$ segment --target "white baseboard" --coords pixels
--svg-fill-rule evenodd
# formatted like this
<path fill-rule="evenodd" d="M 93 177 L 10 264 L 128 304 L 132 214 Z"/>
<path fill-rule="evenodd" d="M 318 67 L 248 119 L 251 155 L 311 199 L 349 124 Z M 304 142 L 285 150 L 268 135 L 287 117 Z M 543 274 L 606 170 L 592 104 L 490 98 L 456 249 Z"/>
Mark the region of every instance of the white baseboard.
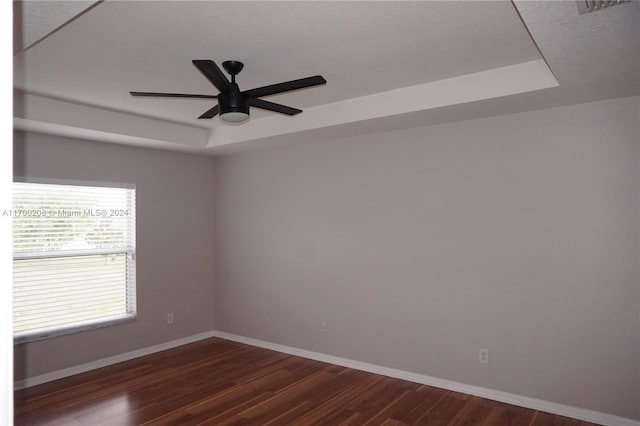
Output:
<path fill-rule="evenodd" d="M 421 374 L 376 365 L 330 355 L 264 341 L 214 330 L 213 336 L 233 341 L 276 351 L 315 360 L 382 375 L 454 391 L 536 410 L 609 426 L 640 426 L 640 421 L 625 418 L 609 414 L 519 395 L 437 378 Z"/>
<path fill-rule="evenodd" d="M 83 364 L 55 371 L 14 382 L 14 390 L 18 390 L 74 375 L 111 365 L 143 356 L 206 339 L 214 336 L 214 332 L 208 331 L 148 347 L 124 353 Z"/>

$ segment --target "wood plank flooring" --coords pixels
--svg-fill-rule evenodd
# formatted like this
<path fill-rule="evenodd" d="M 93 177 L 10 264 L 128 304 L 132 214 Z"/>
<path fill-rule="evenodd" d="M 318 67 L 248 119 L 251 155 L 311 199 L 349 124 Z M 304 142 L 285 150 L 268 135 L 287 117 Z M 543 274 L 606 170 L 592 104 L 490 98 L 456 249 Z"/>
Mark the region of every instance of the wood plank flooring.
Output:
<path fill-rule="evenodd" d="M 288 355 L 220 339 L 212 338 L 188 345 L 15 392 L 15 425 L 22 425 L 220 425 L 471 425 L 584 426 L 590 423 L 527 409 L 441 389 Z"/>

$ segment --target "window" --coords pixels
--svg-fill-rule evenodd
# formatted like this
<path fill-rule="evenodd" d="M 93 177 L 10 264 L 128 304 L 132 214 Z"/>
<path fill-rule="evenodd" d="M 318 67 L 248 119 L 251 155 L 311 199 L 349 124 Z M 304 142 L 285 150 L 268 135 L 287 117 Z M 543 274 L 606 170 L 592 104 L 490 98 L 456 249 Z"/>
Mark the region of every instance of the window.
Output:
<path fill-rule="evenodd" d="M 17 343 L 108 325 L 133 319 L 136 314 L 135 271 L 135 188 L 121 186 L 81 186 L 60 181 L 44 183 L 13 182 L 13 210 L 2 215 L 11 215 L 13 220 L 13 276 L 14 338 Z"/>

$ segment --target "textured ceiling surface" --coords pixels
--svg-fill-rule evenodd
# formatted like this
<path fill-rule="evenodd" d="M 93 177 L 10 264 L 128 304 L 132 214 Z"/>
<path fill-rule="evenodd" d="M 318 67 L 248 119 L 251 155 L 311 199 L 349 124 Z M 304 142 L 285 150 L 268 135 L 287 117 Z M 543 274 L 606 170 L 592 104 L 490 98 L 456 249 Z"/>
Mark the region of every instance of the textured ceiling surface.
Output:
<path fill-rule="evenodd" d="M 227 2 L 113 2 L 107 1 L 16 58 L 15 85 L 20 88 L 65 99 L 205 126 L 216 125 L 218 120 L 204 122 L 195 120 L 210 105 L 208 100 L 156 100 L 131 98 L 128 90 L 216 94 L 216 90 L 191 63 L 191 59 L 212 59 L 219 63 L 232 58 L 246 63 L 237 80 L 243 89 L 322 73 L 329 82 L 328 86 L 273 97 L 269 100 L 303 108 L 536 59 L 540 56 L 510 3 L 502 2 Z"/>
<path fill-rule="evenodd" d="M 268 138 L 297 132 L 312 140 L 312 133 L 338 135 L 415 126 L 640 94 L 640 1 L 581 16 L 574 1 L 378 2 L 290 2 L 146 1 L 128 2 L 107 0 L 66 7 L 67 2 L 24 2 L 22 32 L 32 40 L 50 34 L 14 58 L 14 84 L 17 89 L 16 125 L 40 129 L 57 125 L 57 132 L 73 134 L 87 122 L 102 135 L 114 134 L 127 127 L 141 139 L 149 135 L 150 120 L 196 127 L 209 133 L 202 141 L 183 142 L 178 135 L 167 145 L 176 149 L 195 146 L 216 148 L 226 144 L 259 139 L 265 128 Z M 232 127 L 217 118 L 199 121 L 195 118 L 211 106 L 211 100 L 132 98 L 128 90 L 216 94 L 216 90 L 191 63 L 191 59 L 242 60 L 246 67 L 238 77 L 241 90 L 322 73 L 328 85 L 269 97 L 271 101 L 305 109 L 303 114 L 290 118 L 252 108 L 250 123 Z M 496 86 L 481 98 L 482 84 Z M 518 76 L 508 66 L 520 66 L 525 74 Z M 503 79 L 521 80 L 506 88 Z M 546 75 L 535 62 L 545 60 Z M 147 140 L 152 147 L 157 134 Z"/>
<path fill-rule="evenodd" d="M 528 28 L 550 66 L 560 85 L 555 98 L 563 98 L 576 102 L 640 94 L 640 2 L 634 1 L 582 15 L 578 14 L 576 4 L 572 1 L 517 1 L 516 5 Z"/>
<path fill-rule="evenodd" d="M 70 21 L 95 3 L 95 1 L 85 1 L 81 0 L 71 1 L 61 1 L 51 0 L 49 1 L 18 1 L 14 2 L 14 51 L 20 51 L 33 45 Z"/>

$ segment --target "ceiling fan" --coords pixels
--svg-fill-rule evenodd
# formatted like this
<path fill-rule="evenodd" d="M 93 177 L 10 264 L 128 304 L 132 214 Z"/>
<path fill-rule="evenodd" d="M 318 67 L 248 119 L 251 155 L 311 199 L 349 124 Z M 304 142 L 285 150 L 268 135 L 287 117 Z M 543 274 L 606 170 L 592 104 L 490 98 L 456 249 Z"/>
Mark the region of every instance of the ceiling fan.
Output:
<path fill-rule="evenodd" d="M 301 113 L 302 110 L 259 99 L 260 97 L 272 95 L 318 85 L 326 84 L 326 80 L 320 75 L 264 86 L 248 90 L 241 91 L 235 80 L 236 75 L 240 73 L 244 66 L 242 62 L 230 60 L 222 63 L 223 67 L 231 77 L 231 83 L 213 60 L 192 60 L 194 64 L 220 92 L 218 95 L 187 94 L 177 93 L 137 92 L 131 91 L 130 94 L 134 96 L 155 97 L 202 98 L 214 98 L 218 101 L 216 105 L 202 114 L 198 119 L 209 119 L 220 113 L 220 119 L 230 122 L 241 122 L 249 118 L 249 107 L 251 106 L 292 116 Z"/>

